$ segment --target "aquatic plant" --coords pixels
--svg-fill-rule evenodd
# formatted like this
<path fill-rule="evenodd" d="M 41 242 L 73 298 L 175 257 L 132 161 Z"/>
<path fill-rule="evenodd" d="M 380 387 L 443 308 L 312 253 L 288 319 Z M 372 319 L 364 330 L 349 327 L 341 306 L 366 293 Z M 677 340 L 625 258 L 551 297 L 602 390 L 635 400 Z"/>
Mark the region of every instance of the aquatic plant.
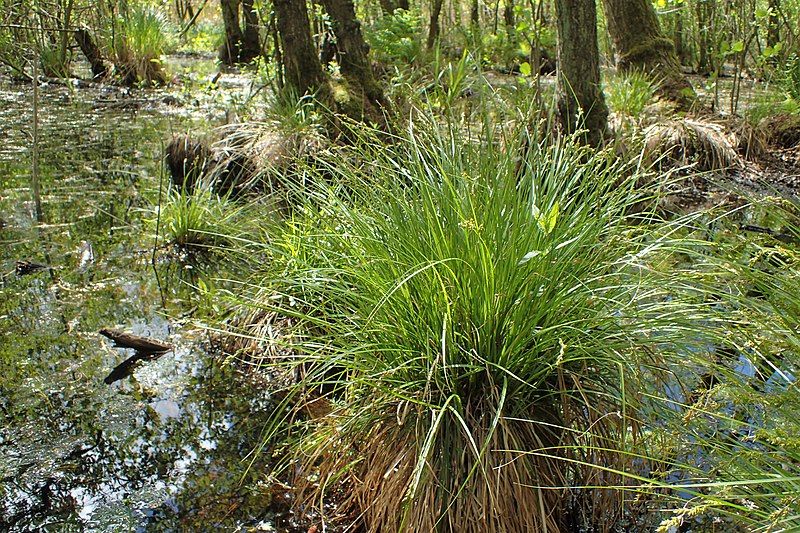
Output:
<path fill-rule="evenodd" d="M 258 235 L 258 218 L 252 216 L 253 204 L 235 201 L 226 196 L 217 194 L 206 187 L 198 187 L 190 193 L 184 190 L 171 189 L 157 219 L 160 232 L 168 242 L 188 251 L 212 251 L 228 245 L 242 235 L 247 234 L 254 236 Z"/>
<path fill-rule="evenodd" d="M 708 479 L 704 496 L 687 503 L 685 517 L 701 515 L 702 506 L 726 507 L 734 519 L 755 531 L 794 531 L 800 527 L 800 442 L 796 436 L 800 433 L 797 412 L 800 407 L 800 391 L 795 380 L 800 363 L 800 246 L 800 204 L 795 200 L 775 196 L 753 200 L 750 210 L 763 213 L 761 220 L 765 227 L 744 225 L 751 231 L 732 231 L 727 233 L 729 258 L 736 267 L 739 289 L 735 307 L 730 310 L 742 328 L 750 325 L 748 342 L 729 359 L 716 366 L 714 384 L 702 397 L 702 401 L 687 416 L 681 434 L 684 438 L 684 449 L 702 453 L 711 468 L 697 474 L 698 479 Z"/>
<path fill-rule="evenodd" d="M 700 273 L 689 281 L 680 268 L 653 268 L 676 250 L 691 254 L 692 241 L 671 239 L 669 226 L 640 211 L 643 199 L 633 188 L 638 176 L 602 153 L 594 153 L 563 139 L 542 147 L 535 143 L 523 161 L 518 156 L 519 137 L 500 138 L 488 120 L 476 144 L 464 130 L 417 122 L 393 145 L 361 139 L 358 158 L 340 158 L 322 170 L 325 178 L 305 183 L 306 204 L 298 207 L 282 233 L 273 233 L 267 246 L 271 259 L 255 307 L 292 320 L 272 363 L 301 377 L 284 397 L 313 419 L 300 426 L 291 456 L 301 502 L 321 509 L 326 497 L 337 499 L 338 510 L 364 521 L 369 530 L 562 531 L 583 527 L 607 529 L 623 520 L 623 491 L 648 483 L 642 461 L 630 451 L 645 422 L 639 409 L 643 391 L 657 389 L 670 368 L 684 367 L 717 331 L 703 322 L 714 311 L 698 303 L 705 295 Z M 648 226 L 632 225 L 646 217 Z"/>
<path fill-rule="evenodd" d="M 160 85 L 166 83 L 167 77 L 162 67 L 161 58 L 167 43 L 167 19 L 160 11 L 142 6 L 134 6 L 128 16 L 120 18 L 117 35 L 114 43 L 115 63 L 125 83 L 130 84 Z"/>

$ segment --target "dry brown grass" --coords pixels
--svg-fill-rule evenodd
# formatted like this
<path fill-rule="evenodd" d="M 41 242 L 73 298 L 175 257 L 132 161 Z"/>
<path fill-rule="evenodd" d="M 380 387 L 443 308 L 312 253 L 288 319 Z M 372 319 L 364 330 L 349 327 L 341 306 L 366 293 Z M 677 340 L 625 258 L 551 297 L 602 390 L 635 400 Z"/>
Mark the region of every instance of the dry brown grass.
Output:
<path fill-rule="evenodd" d="M 482 400 L 458 413 L 445 413 L 438 428 L 431 429 L 435 413 L 425 407 L 404 400 L 384 407 L 384 415 L 366 427 L 353 426 L 355 420 L 364 420 L 346 408 L 339 408 L 317 420 L 313 438 L 305 443 L 305 454 L 296 479 L 299 506 L 322 512 L 325 498 L 338 493 L 337 512 L 351 517 L 351 529 L 363 528 L 369 531 L 454 531 L 470 533 L 502 533 L 510 531 L 569 531 L 589 523 L 597 531 L 609 531 L 621 515 L 623 475 L 605 469 L 624 471 L 629 469 L 628 459 L 619 451 L 622 426 L 619 416 L 605 412 L 600 402 L 586 400 L 593 395 L 573 389 L 581 386 L 578 377 L 562 376 L 561 404 L 553 412 L 553 406 L 532 406 L 518 417 L 496 416 L 498 398 Z M 592 428 L 583 432 L 568 428 Z"/>
<path fill-rule="evenodd" d="M 739 140 L 721 124 L 708 120 L 688 119 L 674 120 L 655 124 L 645 129 L 644 151 L 645 159 L 656 164 L 661 169 L 667 169 L 683 167 L 690 167 L 694 170 L 703 172 L 724 171 L 742 167 L 742 161 L 737 152 Z"/>

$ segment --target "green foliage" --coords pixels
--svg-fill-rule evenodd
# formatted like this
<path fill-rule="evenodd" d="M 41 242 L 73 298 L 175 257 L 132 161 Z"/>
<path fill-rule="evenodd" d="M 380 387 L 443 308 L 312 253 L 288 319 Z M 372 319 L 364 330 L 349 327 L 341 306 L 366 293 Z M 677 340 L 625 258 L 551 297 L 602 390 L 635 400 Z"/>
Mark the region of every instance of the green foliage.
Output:
<path fill-rule="evenodd" d="M 380 17 L 364 35 L 371 47 L 372 52 L 377 60 L 386 64 L 402 66 L 408 66 L 414 64 L 421 55 L 421 45 L 420 36 L 422 32 L 421 16 L 418 9 L 403 10 L 398 8 L 393 14 Z"/>
<path fill-rule="evenodd" d="M 64 78 L 69 76 L 69 70 L 68 57 L 63 57 L 57 48 L 49 46 L 44 46 L 40 52 L 40 60 L 42 71 L 45 76 L 51 77 Z"/>
<path fill-rule="evenodd" d="M 605 85 L 605 93 L 606 101 L 611 111 L 631 117 L 639 117 L 655 95 L 655 85 L 649 76 L 641 72 L 634 71 L 623 74 L 618 74 L 607 77 Z"/>
<path fill-rule="evenodd" d="M 224 38 L 224 29 L 223 25 L 217 22 L 203 21 L 197 23 L 190 28 L 184 37 L 180 46 L 179 50 L 192 53 L 206 53 L 216 51 L 222 43 Z"/>
<path fill-rule="evenodd" d="M 793 54 L 786 61 L 780 81 L 788 96 L 795 101 L 800 102 L 800 56 Z"/>
<path fill-rule="evenodd" d="M 265 97 L 266 103 L 265 113 L 267 122 L 286 135 L 306 135 L 315 137 L 319 135 L 323 117 L 318 108 L 315 99 L 310 96 L 300 97 L 290 87 L 283 90 L 276 90 L 268 92 Z"/>
<path fill-rule="evenodd" d="M 754 126 L 759 124 L 761 120 L 767 117 L 782 114 L 795 115 L 800 113 L 800 101 L 790 98 L 781 98 L 777 95 L 769 93 L 756 97 L 745 113 L 747 120 Z"/>
<path fill-rule="evenodd" d="M 728 311 L 747 333 L 742 347 L 733 358 L 720 360 L 712 368 L 716 374 L 714 387 L 706 391 L 674 430 L 676 454 L 702 459 L 684 467 L 684 474 L 702 485 L 704 495 L 687 504 L 681 522 L 703 516 L 717 518 L 723 513 L 753 531 L 794 531 L 800 529 L 800 442 L 797 438 L 800 428 L 796 414 L 800 406 L 800 391 L 796 384 L 797 370 L 800 366 L 800 228 L 800 204 L 795 200 L 767 197 L 748 207 L 748 217 L 762 225 L 763 232 L 742 232 L 735 220 L 722 220 L 727 226 L 717 252 L 736 267 L 732 288 L 736 303 L 730 302 Z"/>

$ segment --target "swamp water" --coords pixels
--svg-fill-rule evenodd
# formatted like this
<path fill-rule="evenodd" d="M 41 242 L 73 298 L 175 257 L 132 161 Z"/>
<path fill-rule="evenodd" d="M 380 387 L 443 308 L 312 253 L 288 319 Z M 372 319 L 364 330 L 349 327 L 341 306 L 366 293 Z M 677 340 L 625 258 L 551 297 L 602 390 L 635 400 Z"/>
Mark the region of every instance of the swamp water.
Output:
<path fill-rule="evenodd" d="M 251 389 L 242 394 L 242 377 L 203 351 L 204 332 L 191 330 L 188 321 L 171 318 L 183 316 L 180 301 L 191 286 L 180 281 L 182 266 L 173 259 L 157 261 L 158 277 L 151 262 L 154 240 L 152 223 L 161 185 L 166 186 L 160 163 L 163 144 L 173 131 L 209 129 L 208 111 L 192 111 L 157 93 L 125 93 L 115 88 L 71 90 L 61 86 L 44 86 L 40 93 L 40 169 L 44 224 L 36 225 L 30 184 L 32 105 L 31 86 L 3 83 L 0 92 L 0 368 L 0 531 L 274 530 L 269 512 L 271 487 L 266 486 L 262 458 L 249 455 L 260 443 L 260 432 L 270 408 L 268 397 Z M 116 349 L 97 332 L 103 328 L 114 328 L 174 343 L 175 350 L 137 369 L 132 376 L 109 386 L 102 379 L 132 351 Z M 49 266 L 29 274 L 21 260 Z"/>

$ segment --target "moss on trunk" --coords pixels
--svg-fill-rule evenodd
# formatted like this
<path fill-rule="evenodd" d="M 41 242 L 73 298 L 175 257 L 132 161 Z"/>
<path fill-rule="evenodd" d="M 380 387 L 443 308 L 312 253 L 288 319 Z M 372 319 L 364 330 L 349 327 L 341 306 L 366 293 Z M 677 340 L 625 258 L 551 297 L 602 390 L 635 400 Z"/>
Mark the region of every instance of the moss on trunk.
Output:
<path fill-rule="evenodd" d="M 659 94 L 683 107 L 689 107 L 696 99 L 695 92 L 681 69 L 672 41 L 662 34 L 654 8 L 649 0 L 602 0 L 609 30 L 617 52 L 617 67 L 621 72 L 639 70 L 652 76 L 656 82 Z"/>

